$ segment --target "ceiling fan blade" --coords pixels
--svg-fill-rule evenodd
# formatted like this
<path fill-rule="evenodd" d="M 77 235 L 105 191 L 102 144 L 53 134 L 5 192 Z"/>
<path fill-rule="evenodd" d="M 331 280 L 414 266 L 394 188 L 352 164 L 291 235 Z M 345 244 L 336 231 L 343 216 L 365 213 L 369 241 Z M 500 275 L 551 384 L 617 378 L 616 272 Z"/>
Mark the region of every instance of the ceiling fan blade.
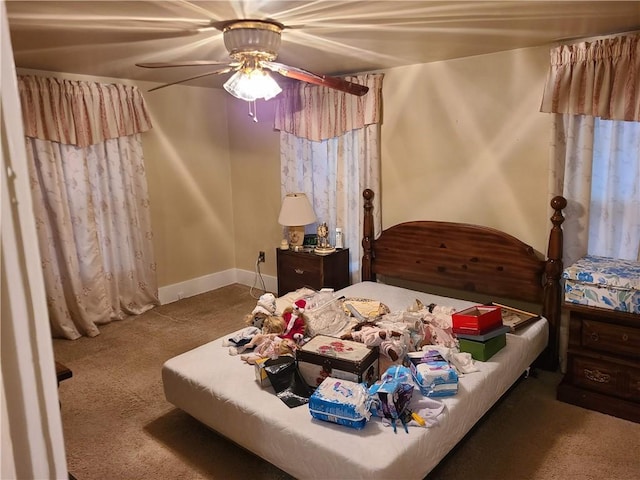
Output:
<path fill-rule="evenodd" d="M 211 75 L 224 74 L 230 72 L 236 68 L 232 66 L 227 66 L 229 67 L 201 74 L 180 80 L 173 82 L 165 84 L 149 89 L 148 92 L 151 92 L 163 88 L 196 79 Z"/>
<path fill-rule="evenodd" d="M 234 63 L 213 61 L 201 60 L 195 60 L 191 61 L 162 62 L 138 63 L 134 64 L 139 67 L 148 68 L 164 68 L 177 67 L 200 66 L 220 65 L 231 66 L 235 66 L 240 64 Z"/>
<path fill-rule="evenodd" d="M 307 71 L 299 68 L 286 65 L 275 62 L 265 61 L 260 63 L 265 67 L 280 74 L 280 75 L 313 84 L 324 86 L 351 94 L 361 96 L 367 93 L 369 89 L 367 86 L 361 85 L 336 77 L 322 75 Z"/>

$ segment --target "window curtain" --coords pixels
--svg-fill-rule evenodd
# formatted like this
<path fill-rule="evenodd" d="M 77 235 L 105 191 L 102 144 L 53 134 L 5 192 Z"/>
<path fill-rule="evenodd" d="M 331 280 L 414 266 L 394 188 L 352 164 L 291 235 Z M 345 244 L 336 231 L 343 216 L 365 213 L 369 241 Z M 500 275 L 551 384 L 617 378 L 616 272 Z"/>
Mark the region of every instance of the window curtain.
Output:
<path fill-rule="evenodd" d="M 565 211 L 563 263 L 568 266 L 586 254 L 623 258 L 640 258 L 640 199 L 638 180 L 640 175 L 640 77 L 640 35 L 621 36 L 557 47 L 550 51 L 550 65 L 540 111 L 553 114 L 551 151 L 549 167 L 549 200 L 556 195 L 563 195 L 568 201 Z M 566 372 L 566 354 L 568 338 L 568 319 L 563 315 L 560 332 L 560 355 L 561 370 Z"/>
<path fill-rule="evenodd" d="M 565 242 L 564 263 L 568 265 L 587 253 L 626 259 L 640 259 L 640 188 L 637 180 L 640 176 L 640 63 L 640 34 L 633 34 L 557 47 L 551 51 L 551 63 L 540 111 L 554 113 L 553 134 L 550 163 L 550 196 L 563 195 L 568 201 L 564 231 Z"/>
<path fill-rule="evenodd" d="M 349 248 L 351 282 L 359 281 L 361 277 L 363 206 L 362 190 L 371 188 L 377 194 L 374 198 L 374 223 L 376 234 L 380 231 L 381 222 L 380 203 L 380 133 L 383 74 L 369 74 L 359 76 L 345 77 L 349 81 L 369 86 L 369 92 L 360 97 L 327 88 L 302 83 L 286 88 L 276 107 L 275 129 L 280 130 L 281 186 L 283 198 L 287 193 L 304 192 L 311 200 L 319 223 L 326 222 L 331 233 L 330 240 L 334 245 L 336 227 L 342 228 L 344 248 Z"/>
<path fill-rule="evenodd" d="M 615 120 L 640 121 L 640 33 L 607 38 L 595 41 L 559 46 L 550 51 L 550 64 L 541 107 L 542 112 L 582 115 Z"/>
<path fill-rule="evenodd" d="M 18 79 L 35 216 L 52 334 L 56 337 L 72 339 L 100 334 L 97 325 L 143 312 L 159 304 L 146 178 L 140 134 L 152 127 L 141 93 L 134 86 L 92 83 L 22 75 Z"/>

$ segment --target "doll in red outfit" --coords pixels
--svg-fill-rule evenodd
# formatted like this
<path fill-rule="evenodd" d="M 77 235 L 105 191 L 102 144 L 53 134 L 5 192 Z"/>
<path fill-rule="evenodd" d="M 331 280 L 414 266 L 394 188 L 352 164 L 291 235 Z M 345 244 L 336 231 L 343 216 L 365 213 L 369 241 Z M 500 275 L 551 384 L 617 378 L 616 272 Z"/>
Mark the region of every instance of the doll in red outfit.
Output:
<path fill-rule="evenodd" d="M 307 325 L 305 313 L 306 301 L 301 299 L 294 303 L 293 307 L 289 307 L 285 309 L 282 315 L 285 323 L 285 329 L 283 333 L 279 335 L 282 338 L 292 340 L 298 344 L 302 343 L 306 334 Z"/>

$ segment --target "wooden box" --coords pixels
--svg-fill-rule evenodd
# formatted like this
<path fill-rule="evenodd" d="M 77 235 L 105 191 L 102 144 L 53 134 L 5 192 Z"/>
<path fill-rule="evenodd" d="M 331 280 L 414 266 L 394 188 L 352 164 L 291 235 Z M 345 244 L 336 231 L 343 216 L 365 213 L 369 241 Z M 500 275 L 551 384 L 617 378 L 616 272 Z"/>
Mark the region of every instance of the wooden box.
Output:
<path fill-rule="evenodd" d="M 314 389 L 327 377 L 331 377 L 359 383 L 366 382 L 369 386 L 379 378 L 378 347 L 370 348 L 361 343 L 323 335 L 316 335 L 297 351 L 298 368 L 305 382 Z"/>

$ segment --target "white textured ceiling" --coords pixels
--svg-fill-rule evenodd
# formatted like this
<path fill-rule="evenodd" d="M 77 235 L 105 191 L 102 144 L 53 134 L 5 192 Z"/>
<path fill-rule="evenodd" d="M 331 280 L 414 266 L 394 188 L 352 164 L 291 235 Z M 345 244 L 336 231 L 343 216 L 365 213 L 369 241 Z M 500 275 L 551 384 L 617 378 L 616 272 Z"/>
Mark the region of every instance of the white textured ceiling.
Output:
<path fill-rule="evenodd" d="M 24 68 L 163 82 L 168 82 L 203 73 L 207 67 L 189 67 L 153 70 L 136 67 L 135 62 L 157 62 L 181 60 L 228 60 L 221 33 L 209 23 L 242 18 L 272 19 L 289 26 L 283 33 L 279 62 L 323 74 L 333 75 L 376 70 L 411 64 L 431 62 L 531 46 L 553 45 L 562 40 L 588 38 L 620 32 L 640 30 L 640 2 L 590 1 L 260 1 L 51 1 L 7 0 L 6 4 L 16 65 Z M 193 85 L 219 87 L 228 75 L 192 81 Z"/>

